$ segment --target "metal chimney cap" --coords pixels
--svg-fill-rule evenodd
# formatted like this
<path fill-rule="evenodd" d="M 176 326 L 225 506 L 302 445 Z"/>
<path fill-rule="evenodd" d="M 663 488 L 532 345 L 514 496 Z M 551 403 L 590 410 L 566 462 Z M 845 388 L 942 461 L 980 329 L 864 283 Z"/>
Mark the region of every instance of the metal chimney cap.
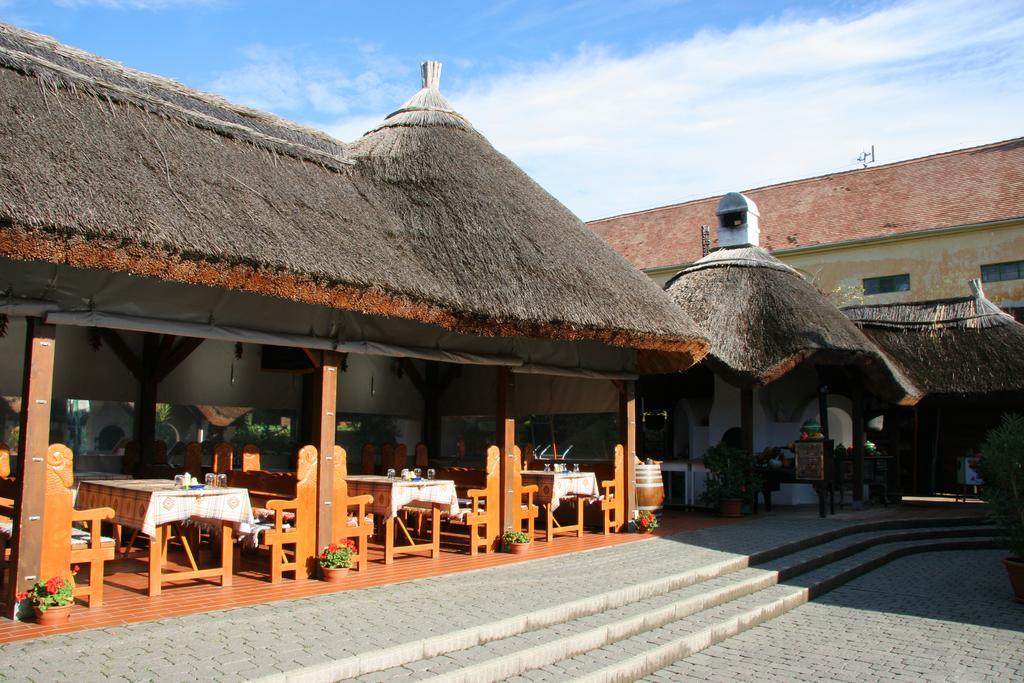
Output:
<path fill-rule="evenodd" d="M 731 192 L 724 195 L 720 201 L 716 213 L 717 217 L 732 213 L 745 212 L 750 215 L 759 216 L 759 211 L 754 201 L 742 194 L 737 192 Z"/>

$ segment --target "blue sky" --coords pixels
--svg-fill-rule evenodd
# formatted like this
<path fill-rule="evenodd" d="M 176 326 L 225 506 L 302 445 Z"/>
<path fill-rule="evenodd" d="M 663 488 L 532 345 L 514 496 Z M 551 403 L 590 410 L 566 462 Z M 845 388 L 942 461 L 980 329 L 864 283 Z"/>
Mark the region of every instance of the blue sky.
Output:
<path fill-rule="evenodd" d="M 1018 0 L 897 2 L 692 2 L 671 0 L 543 2 L 358 2 L 239 0 L 0 0 L 0 19 L 48 35 L 75 46 L 325 130 L 345 140 L 355 138 L 417 90 L 419 61 L 428 57 L 445 63 L 441 90 L 491 141 L 582 217 L 587 219 L 771 183 L 858 167 L 856 155 L 874 143 L 880 163 L 1024 135 L 1024 4 Z"/>

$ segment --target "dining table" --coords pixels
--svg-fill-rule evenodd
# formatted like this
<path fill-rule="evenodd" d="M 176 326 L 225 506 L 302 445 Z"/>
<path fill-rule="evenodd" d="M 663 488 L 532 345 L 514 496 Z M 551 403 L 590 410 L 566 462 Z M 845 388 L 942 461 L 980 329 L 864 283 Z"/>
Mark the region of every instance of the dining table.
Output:
<path fill-rule="evenodd" d="M 148 561 L 148 592 L 150 596 L 159 596 L 165 583 L 187 580 L 218 579 L 223 587 L 232 585 L 234 532 L 249 533 L 256 525 L 247 490 L 243 488 L 211 487 L 184 489 L 165 479 L 134 479 L 130 480 L 82 480 L 79 485 L 75 506 L 81 509 L 108 507 L 114 510 L 115 535 L 120 543 L 122 527 L 136 530 L 149 538 Z M 185 523 L 220 527 L 221 563 L 219 567 L 200 568 L 184 528 Z M 176 538 L 181 544 L 191 568 L 180 571 L 165 571 L 168 543 L 171 538 Z"/>
<path fill-rule="evenodd" d="M 346 479 L 349 494 L 354 496 L 368 494 L 373 495 L 373 502 L 367 505 L 367 511 L 384 521 L 383 528 L 386 566 L 392 564 L 396 554 L 412 554 L 428 552 L 431 558 L 439 558 L 442 514 L 456 517 L 461 514 L 454 480 L 423 479 L 409 480 L 378 475 L 348 475 Z M 413 537 L 400 514 L 404 509 L 421 512 L 429 510 L 431 517 L 431 532 L 429 541 L 424 541 Z M 401 544 L 396 543 L 396 530 L 405 541 Z"/>
<path fill-rule="evenodd" d="M 602 499 L 595 472 L 525 470 L 521 472 L 523 486 L 537 485 L 538 489 L 533 502 L 546 510 L 547 523 L 545 540 L 551 542 L 556 535 L 574 533 L 578 537 L 582 536 L 584 525 L 584 502 L 591 502 Z M 576 524 L 561 524 L 554 514 L 563 501 L 576 501 Z"/>

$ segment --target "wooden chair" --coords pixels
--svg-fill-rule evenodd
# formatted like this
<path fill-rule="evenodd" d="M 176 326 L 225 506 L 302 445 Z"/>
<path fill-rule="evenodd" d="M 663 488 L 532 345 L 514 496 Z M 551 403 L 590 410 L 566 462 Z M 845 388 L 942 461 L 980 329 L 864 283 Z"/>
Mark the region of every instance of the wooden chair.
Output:
<path fill-rule="evenodd" d="M 241 467 L 242 471 L 255 471 L 261 469 L 261 462 L 259 448 L 254 444 L 246 444 L 242 450 L 242 456 Z"/>
<path fill-rule="evenodd" d="M 64 571 L 76 564 L 89 566 L 89 584 L 77 579 L 73 596 L 85 598 L 89 608 L 103 605 L 104 569 L 105 562 L 114 559 L 115 540 L 101 536 L 101 521 L 114 518 L 115 511 L 108 507 L 76 511 L 73 506 L 73 456 L 71 450 L 63 444 L 51 444 L 47 450 L 45 497 L 43 521 L 41 530 L 45 572 Z M 19 494 L 19 483 L 11 476 L 0 478 L 0 515 L 13 517 Z M 11 531 L 0 534 L 4 546 L 9 546 Z M 7 547 L 0 549 L 0 556 L 6 557 Z M 40 580 L 51 578 L 45 575 Z"/>
<path fill-rule="evenodd" d="M 233 449 L 231 444 L 227 442 L 220 442 L 214 446 L 213 461 L 213 472 L 216 474 L 228 474 L 233 468 Z"/>
<path fill-rule="evenodd" d="M 539 516 L 539 507 L 534 501 L 534 494 L 538 493 L 539 487 L 535 484 L 524 487 L 522 479 L 521 451 L 519 447 L 515 445 L 514 450 L 515 465 L 514 498 L 519 502 L 519 506 L 514 512 L 514 521 L 516 530 L 523 531 L 525 526 L 526 532 L 530 538 L 534 538 L 537 520 Z"/>
<path fill-rule="evenodd" d="M 203 456 L 201 443 L 192 441 L 186 447 L 184 462 L 184 470 L 201 481 L 203 469 L 202 462 Z"/>
<path fill-rule="evenodd" d="M 454 526 L 466 526 L 469 536 L 470 555 L 474 557 L 482 546 L 485 554 L 493 550 L 500 535 L 500 473 L 501 457 L 499 447 L 491 445 L 487 451 L 486 469 L 482 471 L 468 468 L 447 468 L 440 471 L 437 478 L 454 480 L 460 499 L 460 507 L 468 507 L 467 511 L 461 519 L 450 520 Z"/>
<path fill-rule="evenodd" d="M 340 539 L 354 539 L 357 549 L 353 558 L 356 571 L 364 571 L 368 566 L 368 548 L 369 538 L 373 535 L 374 525 L 372 517 L 367 517 L 366 506 L 373 503 L 373 495 L 348 496 L 347 486 L 347 454 L 343 447 L 335 445 L 333 455 L 333 465 L 334 481 L 332 493 L 332 526 L 335 536 Z"/>
<path fill-rule="evenodd" d="M 429 468 L 429 456 L 427 446 L 423 442 L 416 445 L 414 453 L 414 466 L 423 469 Z"/>
<path fill-rule="evenodd" d="M 361 472 L 365 475 L 371 475 L 375 474 L 375 447 L 371 444 L 364 444 L 361 455 Z"/>
<path fill-rule="evenodd" d="M 162 440 L 157 440 L 154 444 L 154 464 L 168 466 L 168 448 L 166 443 Z"/>
<path fill-rule="evenodd" d="M 613 460 L 613 479 L 600 481 L 600 485 L 603 489 L 603 498 L 600 506 L 604 516 L 604 535 L 621 531 L 625 522 L 624 450 L 622 445 L 616 445 Z"/>
<path fill-rule="evenodd" d="M 122 473 L 127 474 L 135 474 L 137 468 L 139 463 L 139 445 L 137 441 L 132 440 L 125 443 L 124 448 L 124 453 L 122 463 Z"/>
<path fill-rule="evenodd" d="M 536 461 L 534 445 L 531 443 L 526 443 L 522 449 L 523 455 L 523 470 L 532 470 Z"/>
<path fill-rule="evenodd" d="M 282 582 L 284 572 L 294 572 L 295 580 L 306 580 L 313 572 L 316 547 L 317 471 L 318 454 L 315 446 L 307 445 L 299 450 L 296 473 L 259 470 L 255 471 L 228 470 L 228 486 L 247 488 L 254 505 L 269 511 L 273 519 L 264 525 L 258 538 L 260 547 L 269 550 L 271 583 Z"/>

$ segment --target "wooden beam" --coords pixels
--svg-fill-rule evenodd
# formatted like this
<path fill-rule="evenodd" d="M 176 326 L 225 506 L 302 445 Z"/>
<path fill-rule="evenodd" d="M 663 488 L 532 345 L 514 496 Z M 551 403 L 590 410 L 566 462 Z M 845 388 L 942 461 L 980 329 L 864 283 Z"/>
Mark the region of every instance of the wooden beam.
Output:
<path fill-rule="evenodd" d="M 98 328 L 101 337 L 122 363 L 137 380 L 142 381 L 142 364 L 137 354 L 134 352 L 117 331 L 107 328 Z"/>
<path fill-rule="evenodd" d="M 25 358 L 23 369 L 22 395 L 23 399 L 20 421 L 18 499 L 14 509 L 12 555 L 6 588 L 8 605 L 12 607 L 10 616 L 14 617 L 15 604 L 14 595 L 31 587 L 36 581 L 49 579 L 53 575 L 44 575 L 44 570 L 53 571 L 52 560 L 44 567 L 43 549 L 46 541 L 44 531 L 47 473 L 47 454 L 49 443 L 50 421 L 55 354 L 56 328 L 35 318 L 28 318 Z"/>
<path fill-rule="evenodd" d="M 315 368 L 320 368 L 323 364 L 323 352 L 318 350 L 303 348 L 303 351 Z"/>
<path fill-rule="evenodd" d="M 754 391 L 752 387 L 747 386 L 741 389 L 741 400 L 740 411 L 742 438 L 742 445 L 743 449 L 752 454 L 754 450 L 754 427 L 753 423 L 754 401 L 753 395 Z"/>
<path fill-rule="evenodd" d="M 495 443 L 501 451 L 500 485 L 502 493 L 501 518 L 501 532 L 513 529 L 515 524 L 515 511 L 520 502 L 515 499 L 516 466 L 515 450 L 515 422 L 512 412 L 514 396 L 514 375 L 508 367 L 500 366 L 496 368 L 496 428 Z"/>
<path fill-rule="evenodd" d="M 624 390 L 620 395 L 619 415 L 620 437 L 625 451 L 624 458 L 626 497 L 625 519 L 629 522 L 633 520 L 636 509 L 636 464 L 637 458 L 635 381 L 627 381 L 624 386 Z"/>
<path fill-rule="evenodd" d="M 402 356 L 399 360 L 400 365 L 405 373 L 407 374 L 421 396 L 426 398 L 428 393 L 428 388 L 422 376 L 411 359 Z"/>
<path fill-rule="evenodd" d="M 319 424 L 316 428 L 318 437 L 317 448 L 319 453 L 318 466 L 317 521 L 317 550 L 337 540 L 332 528 L 334 512 L 333 503 L 334 475 L 334 465 L 333 458 L 336 434 L 336 409 L 338 381 L 342 355 L 331 351 L 323 351 L 322 362 L 318 374 L 320 381 L 320 389 L 317 399 Z"/>
<path fill-rule="evenodd" d="M 865 442 L 864 431 L 864 393 L 862 383 L 858 380 L 854 380 L 852 391 L 852 412 L 853 450 L 853 488 L 852 497 L 854 510 L 863 507 L 864 463 L 864 446 Z"/>
<path fill-rule="evenodd" d="M 161 354 L 154 381 L 159 384 L 206 340 L 202 338 L 186 337 L 179 342 L 173 349 L 165 343 L 161 347 Z M 165 335 L 164 340 L 171 338 L 169 335 Z"/>

